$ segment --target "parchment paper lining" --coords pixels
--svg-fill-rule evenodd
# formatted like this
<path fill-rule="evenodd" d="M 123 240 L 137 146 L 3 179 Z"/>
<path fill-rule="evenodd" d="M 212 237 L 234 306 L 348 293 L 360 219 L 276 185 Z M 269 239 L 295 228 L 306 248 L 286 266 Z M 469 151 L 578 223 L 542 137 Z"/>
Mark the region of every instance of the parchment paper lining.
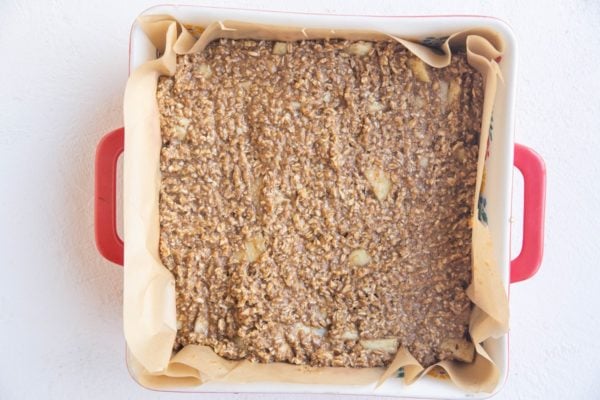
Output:
<path fill-rule="evenodd" d="M 127 84 L 124 101 L 125 137 L 124 181 L 124 234 L 125 238 L 124 325 L 125 336 L 140 383 L 153 388 L 194 386 L 213 381 L 244 383 L 257 381 L 314 384 L 362 385 L 381 382 L 394 375 L 398 368 L 404 367 L 406 383 L 410 384 L 433 368 L 424 369 L 405 348 L 400 348 L 389 368 L 344 368 L 299 366 L 282 363 L 261 364 L 223 359 L 206 346 L 189 345 L 173 356 L 172 349 L 176 333 L 175 285 L 172 275 L 161 263 L 158 251 L 159 237 L 158 204 L 159 200 L 161 135 L 156 97 L 156 86 L 159 75 L 174 75 L 177 55 L 202 51 L 208 43 L 217 38 L 237 38 L 287 41 L 333 38 L 353 40 L 396 40 L 431 67 L 440 68 L 449 65 L 452 49 L 466 49 L 469 63 L 485 77 L 485 91 L 475 194 L 473 200 L 472 225 L 473 229 L 472 268 L 473 280 L 466 292 L 475 305 L 470 320 L 470 334 L 476 348 L 476 358 L 471 365 L 447 360 L 436 364 L 445 370 L 456 385 L 468 392 L 493 391 L 499 381 L 499 369 L 482 345 L 488 338 L 500 337 L 508 331 L 508 304 L 506 294 L 493 256 L 491 237 L 488 229 L 477 217 L 477 203 L 480 194 L 491 115 L 497 84 L 500 74 L 496 59 L 502 55 L 504 44 L 498 33 L 485 29 L 474 29 L 453 34 L 446 39 L 439 52 L 418 43 L 381 32 L 349 30 L 335 30 L 272 26 L 231 21 L 213 22 L 203 30 L 198 38 L 170 16 L 148 16 L 140 18 L 139 24 L 162 56 L 142 65 L 131 74 Z"/>

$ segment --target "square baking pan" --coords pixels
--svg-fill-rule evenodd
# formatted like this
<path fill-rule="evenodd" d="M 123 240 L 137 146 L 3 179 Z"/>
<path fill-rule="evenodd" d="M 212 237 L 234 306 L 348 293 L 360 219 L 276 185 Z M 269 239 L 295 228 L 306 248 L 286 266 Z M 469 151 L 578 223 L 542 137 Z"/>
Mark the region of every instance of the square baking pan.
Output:
<path fill-rule="evenodd" d="M 514 119 L 517 54 L 515 37 L 506 23 L 493 17 L 456 15 L 433 16 L 368 16 L 295 13 L 195 6 L 159 5 L 144 11 L 141 15 L 170 15 L 185 25 L 205 26 L 217 20 L 234 20 L 267 24 L 337 29 L 356 29 L 377 30 L 429 43 L 455 32 L 482 27 L 496 31 L 505 40 L 506 48 L 499 65 L 503 76 L 503 83 L 498 86 L 493 116 L 493 139 L 489 144 L 489 158 L 486 163 L 487 173 L 484 194 L 487 218 L 494 245 L 494 255 L 507 293 L 510 284 L 530 278 L 536 273 L 541 263 L 543 248 L 543 231 L 545 192 L 545 168 L 542 158 L 527 147 L 514 143 Z M 390 378 L 376 389 L 375 384 L 360 386 L 283 384 L 271 382 L 240 384 L 210 382 L 194 388 L 173 388 L 174 391 L 199 392 L 251 392 L 274 393 L 328 393 L 389 396 L 419 398 L 486 398 L 500 390 L 508 375 L 508 334 L 500 338 L 487 340 L 484 346 L 497 363 L 500 373 L 499 383 L 493 393 L 467 393 L 454 386 L 450 381 L 428 376 L 411 385 L 406 385 L 400 376 Z M 124 146 L 124 129 L 120 128 L 104 136 L 97 146 L 95 172 L 95 232 L 97 248 L 104 257 L 113 263 L 123 265 L 124 244 L 117 232 L 116 175 L 117 160 L 123 152 L 127 158 L 127 150 Z M 523 239 L 521 253 L 511 260 L 510 247 L 510 227 L 513 166 L 520 170 L 524 179 L 524 204 Z M 142 64 L 157 57 L 156 50 L 137 23 L 133 22 L 130 38 L 129 70 L 132 71 Z M 128 361 L 130 374 L 136 380 L 137 372 Z"/>

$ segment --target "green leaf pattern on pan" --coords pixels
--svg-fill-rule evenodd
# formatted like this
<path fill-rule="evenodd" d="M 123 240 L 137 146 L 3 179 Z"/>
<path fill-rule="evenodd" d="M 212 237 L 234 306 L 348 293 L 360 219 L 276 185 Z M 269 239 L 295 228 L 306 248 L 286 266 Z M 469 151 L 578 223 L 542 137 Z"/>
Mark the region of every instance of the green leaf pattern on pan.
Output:
<path fill-rule="evenodd" d="M 493 115 L 493 111 L 490 117 L 489 137 L 489 140 L 492 141 L 493 139 L 493 121 L 494 123 Z"/>
<path fill-rule="evenodd" d="M 399 368 L 397 372 L 397 377 L 399 378 L 403 378 L 404 376 L 404 368 Z"/>
<path fill-rule="evenodd" d="M 422 40 L 422 44 L 428 47 L 434 48 L 438 48 L 439 49 L 442 45 L 448 38 L 448 36 L 443 36 L 441 37 L 427 37 Z"/>
<path fill-rule="evenodd" d="M 424 38 L 421 42 L 423 45 L 428 47 L 434 51 L 436 53 L 441 54 L 445 53 L 441 49 L 442 44 L 448 39 L 448 36 L 445 36 L 441 37 L 428 37 Z"/>
<path fill-rule="evenodd" d="M 487 215 L 486 210 L 487 201 L 485 197 L 481 196 L 480 195 L 478 202 L 478 219 L 486 225 L 488 224 L 488 219 Z"/>

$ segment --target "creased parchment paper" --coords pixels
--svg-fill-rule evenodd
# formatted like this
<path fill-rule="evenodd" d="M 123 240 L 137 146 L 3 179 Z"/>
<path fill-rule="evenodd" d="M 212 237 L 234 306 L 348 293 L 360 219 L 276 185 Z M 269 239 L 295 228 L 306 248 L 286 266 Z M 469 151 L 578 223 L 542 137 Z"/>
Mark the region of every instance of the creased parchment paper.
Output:
<path fill-rule="evenodd" d="M 241 383 L 257 381 L 314 384 L 362 385 L 382 382 L 404 366 L 406 383 L 412 383 L 432 368 L 424 369 L 402 346 L 388 368 L 308 367 L 282 363 L 261 364 L 223 359 L 206 346 L 189 345 L 173 356 L 172 349 L 176 333 L 175 285 L 172 275 L 161 263 L 159 255 L 159 219 L 160 159 L 161 137 L 156 92 L 157 81 L 160 75 L 172 75 L 176 70 L 176 55 L 202 51 L 208 43 L 217 38 L 236 38 L 290 41 L 332 38 L 356 40 L 396 40 L 433 68 L 445 67 L 451 62 L 451 49 L 466 48 L 469 63 L 484 75 L 485 94 L 481 127 L 476 189 L 473 200 L 472 227 L 473 246 L 472 251 L 472 282 L 466 293 L 475 305 L 470 320 L 470 334 L 476 348 L 475 361 L 470 364 L 448 361 L 439 363 L 456 385 L 468 392 L 492 391 L 499 381 L 499 370 L 482 345 L 486 339 L 503 335 L 508 330 L 508 306 L 506 294 L 493 255 L 489 229 L 478 219 L 477 206 L 481 188 L 491 115 L 497 84 L 501 78 L 496 60 L 501 56 L 504 45 L 499 35 L 487 29 L 474 29 L 453 34 L 444 41 L 439 52 L 421 44 L 381 32 L 348 30 L 309 29 L 271 26 L 230 21 L 214 22 L 204 28 L 198 38 L 170 16 L 148 16 L 140 19 L 139 24 L 162 56 L 142 65 L 131 74 L 127 84 L 124 102 L 125 137 L 124 192 L 125 275 L 124 280 L 124 330 L 139 382 L 150 387 L 195 386 L 211 381 L 220 381 Z"/>

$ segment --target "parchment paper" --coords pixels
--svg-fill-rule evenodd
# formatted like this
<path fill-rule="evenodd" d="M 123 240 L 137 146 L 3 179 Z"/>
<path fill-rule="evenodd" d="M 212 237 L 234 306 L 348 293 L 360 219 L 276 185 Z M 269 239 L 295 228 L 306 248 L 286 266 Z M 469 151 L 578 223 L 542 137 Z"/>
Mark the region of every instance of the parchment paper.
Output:
<path fill-rule="evenodd" d="M 242 383 L 262 381 L 313 384 L 360 385 L 383 381 L 394 374 L 400 366 L 405 368 L 405 382 L 412 383 L 432 368 L 425 370 L 406 349 L 401 347 L 389 368 L 352 368 L 299 366 L 282 363 L 263 364 L 223 359 L 206 346 L 189 345 L 173 356 L 172 349 L 176 333 L 175 285 L 173 276 L 161 263 L 158 252 L 159 238 L 159 222 L 158 209 L 160 182 L 159 170 L 161 139 L 156 92 L 157 81 L 160 75 L 171 75 L 175 73 L 177 55 L 202 51 L 216 37 L 290 41 L 331 38 L 358 40 L 396 40 L 433 68 L 447 67 L 453 49 L 466 48 L 469 63 L 484 75 L 485 94 L 481 127 L 476 189 L 473 201 L 472 226 L 473 245 L 472 252 L 472 282 L 466 293 L 475 305 L 470 320 L 470 334 L 476 348 L 475 361 L 469 364 L 451 361 L 439 362 L 438 366 L 444 369 L 455 384 L 468 392 L 492 391 L 499 381 L 499 370 L 482 345 L 489 338 L 502 336 L 508 330 L 508 301 L 493 255 L 490 233 L 486 225 L 478 219 L 478 201 L 481 188 L 492 108 L 500 73 L 496 61 L 501 55 L 505 45 L 498 34 L 484 28 L 455 33 L 443 41 L 440 52 L 418 43 L 381 32 L 369 31 L 313 29 L 271 26 L 230 21 L 214 22 L 202 29 L 196 27 L 193 33 L 169 16 L 150 16 L 139 19 L 142 28 L 159 52 L 160 57 L 142 65 L 131 74 L 127 84 L 124 101 L 125 137 L 124 181 L 124 235 L 125 239 L 124 320 L 125 337 L 141 384 L 156 388 L 199 385 L 211 381 L 221 381 Z"/>

